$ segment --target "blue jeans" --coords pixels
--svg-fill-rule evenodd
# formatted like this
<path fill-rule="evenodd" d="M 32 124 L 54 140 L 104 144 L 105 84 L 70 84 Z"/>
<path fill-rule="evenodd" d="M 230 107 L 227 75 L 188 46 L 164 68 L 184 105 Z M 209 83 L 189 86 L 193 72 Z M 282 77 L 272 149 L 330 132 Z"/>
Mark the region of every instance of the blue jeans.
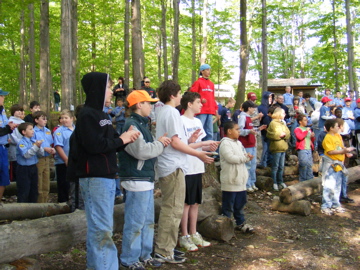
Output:
<path fill-rule="evenodd" d="M 203 141 L 212 140 L 213 138 L 213 130 L 212 115 L 210 114 L 200 114 L 196 116 L 202 123 L 204 129 L 206 133 L 206 136 L 201 140 Z"/>
<path fill-rule="evenodd" d="M 348 177 L 346 176 L 342 173 L 341 186 L 341 198 L 346 198 L 347 196 L 347 189 Z"/>
<path fill-rule="evenodd" d="M 123 129 L 125 122 L 116 122 L 116 129 L 117 133 L 121 135 L 123 133 Z"/>
<path fill-rule="evenodd" d="M 150 258 L 153 246 L 154 228 L 154 199 L 153 190 L 135 192 L 126 190 L 125 217 L 125 222 L 123 230 L 122 248 L 122 252 L 120 256 L 121 263 L 126 266 L 129 266 L 141 260 L 146 260 Z"/>
<path fill-rule="evenodd" d="M 272 168 L 271 175 L 273 179 L 274 183 L 279 185 L 283 183 L 283 173 L 285 161 L 285 152 L 275 152 L 277 153 L 272 153 L 273 160 L 272 161 Z"/>
<path fill-rule="evenodd" d="M 309 180 L 313 178 L 313 174 L 312 165 L 313 167 L 312 151 L 310 150 L 298 150 L 299 170 L 299 179 L 300 181 L 304 181 Z"/>
<path fill-rule="evenodd" d="M 269 141 L 266 137 L 266 135 L 261 134 L 262 144 L 263 149 L 261 158 L 260 165 L 266 167 L 272 163 L 270 162 L 269 161 L 269 156 L 271 155 L 269 151 Z"/>
<path fill-rule="evenodd" d="M 316 151 L 318 147 L 318 139 L 319 135 L 322 130 L 319 129 L 319 128 L 314 128 L 313 130 L 315 135 L 315 139 L 314 143 L 315 149 Z"/>
<path fill-rule="evenodd" d="M 115 180 L 107 178 L 80 178 L 79 181 L 82 194 L 84 200 L 87 223 L 87 239 L 86 243 L 87 249 L 87 269 L 96 270 L 100 269 L 105 270 L 118 270 L 118 265 L 117 250 L 112 238 L 113 226 L 113 216 L 115 193 Z"/>
<path fill-rule="evenodd" d="M 245 205 L 247 201 L 247 195 L 246 191 L 234 192 L 222 191 L 222 214 L 230 218 L 232 213 L 236 221 L 236 225 L 240 225 L 244 223 L 245 221 L 244 212 L 243 210 Z"/>
<path fill-rule="evenodd" d="M 256 147 L 253 147 L 249 148 L 245 148 L 246 152 L 249 153 L 254 156 L 252 160 L 246 163 L 246 166 L 248 170 L 249 175 L 248 180 L 246 186 L 246 188 L 251 188 L 256 182 Z"/>
<path fill-rule="evenodd" d="M 55 103 L 54 107 L 54 111 L 58 112 L 59 111 L 59 107 L 60 103 Z"/>
<path fill-rule="evenodd" d="M 295 148 L 296 144 L 296 137 L 294 131 L 299 125 L 296 120 L 296 118 L 292 124 L 291 123 L 290 131 L 291 137 L 290 141 L 290 145 L 291 147 Z"/>
<path fill-rule="evenodd" d="M 322 172 L 326 174 L 325 177 L 325 182 L 323 185 L 322 202 L 321 209 L 331 208 L 335 208 L 340 206 L 339 197 L 340 197 L 342 180 L 344 176 L 345 177 L 342 171 L 336 172 L 334 171 L 332 167 L 330 167 L 327 172 Z"/>

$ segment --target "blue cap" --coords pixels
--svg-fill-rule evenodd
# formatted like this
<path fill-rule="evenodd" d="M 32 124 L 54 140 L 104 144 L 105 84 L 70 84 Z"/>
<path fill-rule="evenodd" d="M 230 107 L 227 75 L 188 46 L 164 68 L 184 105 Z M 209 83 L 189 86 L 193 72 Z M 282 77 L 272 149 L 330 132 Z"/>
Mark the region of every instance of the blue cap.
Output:
<path fill-rule="evenodd" d="M 5 96 L 9 94 L 9 92 L 3 91 L 0 87 L 0 96 Z"/>
<path fill-rule="evenodd" d="M 207 69 L 211 69 L 211 67 L 207 64 L 202 64 L 200 67 L 200 71 L 206 70 Z"/>

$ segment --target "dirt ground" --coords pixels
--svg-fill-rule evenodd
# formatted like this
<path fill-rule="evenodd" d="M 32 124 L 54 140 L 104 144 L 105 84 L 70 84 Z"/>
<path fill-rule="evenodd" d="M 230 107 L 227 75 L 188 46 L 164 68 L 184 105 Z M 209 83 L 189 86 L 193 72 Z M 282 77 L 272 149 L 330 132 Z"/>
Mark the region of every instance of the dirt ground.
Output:
<path fill-rule="evenodd" d="M 227 243 L 212 240 L 212 247 L 203 248 L 196 252 L 186 254 L 187 259 L 186 263 L 179 265 L 164 264 L 160 269 L 245 269 L 249 270 L 258 269 L 312 269 L 316 270 L 331 269 L 337 269 L 356 270 L 360 269 L 360 181 L 349 184 L 349 197 L 354 199 L 355 203 L 342 205 L 347 209 L 346 213 L 327 216 L 320 213 L 319 195 L 312 198 L 312 214 L 306 217 L 271 211 L 271 200 L 274 194 L 259 191 L 248 196 L 249 201 L 245 210 L 247 222 L 254 226 L 256 232 L 252 234 L 244 234 L 236 231 L 236 237 Z M 81 243 L 66 252 L 54 252 L 33 256 L 40 264 L 42 270 L 82 270 L 86 268 L 86 255 L 85 244 Z M 121 234 L 115 234 L 114 238 L 119 252 L 121 251 Z"/>

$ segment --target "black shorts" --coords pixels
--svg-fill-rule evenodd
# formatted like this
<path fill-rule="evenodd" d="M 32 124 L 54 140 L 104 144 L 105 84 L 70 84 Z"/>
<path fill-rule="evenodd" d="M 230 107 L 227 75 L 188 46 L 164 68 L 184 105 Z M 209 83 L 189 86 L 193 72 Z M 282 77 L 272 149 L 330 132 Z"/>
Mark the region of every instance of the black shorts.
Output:
<path fill-rule="evenodd" d="M 194 175 L 187 175 L 185 176 L 186 188 L 186 192 L 185 203 L 189 205 L 197 204 L 201 204 L 202 198 L 202 174 L 196 174 Z"/>

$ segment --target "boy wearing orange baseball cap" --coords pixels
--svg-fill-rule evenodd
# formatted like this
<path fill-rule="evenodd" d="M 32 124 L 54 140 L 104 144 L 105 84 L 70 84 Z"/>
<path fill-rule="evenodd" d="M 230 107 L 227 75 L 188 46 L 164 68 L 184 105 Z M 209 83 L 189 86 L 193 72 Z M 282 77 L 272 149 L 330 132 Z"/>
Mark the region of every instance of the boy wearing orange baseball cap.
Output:
<path fill-rule="evenodd" d="M 151 257 L 153 247 L 154 227 L 154 198 L 153 194 L 155 174 L 154 166 L 157 158 L 170 143 L 171 139 L 167 138 L 165 133 L 155 142 L 148 127 L 148 117 L 152 109 L 151 102 L 156 102 L 159 100 L 151 98 L 147 91 L 143 90 L 135 90 L 130 93 L 127 98 L 127 105 L 132 114 L 125 120 L 124 130 L 127 130 L 131 125 L 136 130 L 140 131 L 140 137 L 133 143 L 126 146 L 124 151 L 119 153 L 120 172 L 119 173 L 121 184 L 125 191 L 126 202 L 125 207 L 125 221 L 123 230 L 122 251 L 120 257 L 122 268 L 143 269 L 147 265 L 150 267 L 160 267 L 161 263 Z"/>

